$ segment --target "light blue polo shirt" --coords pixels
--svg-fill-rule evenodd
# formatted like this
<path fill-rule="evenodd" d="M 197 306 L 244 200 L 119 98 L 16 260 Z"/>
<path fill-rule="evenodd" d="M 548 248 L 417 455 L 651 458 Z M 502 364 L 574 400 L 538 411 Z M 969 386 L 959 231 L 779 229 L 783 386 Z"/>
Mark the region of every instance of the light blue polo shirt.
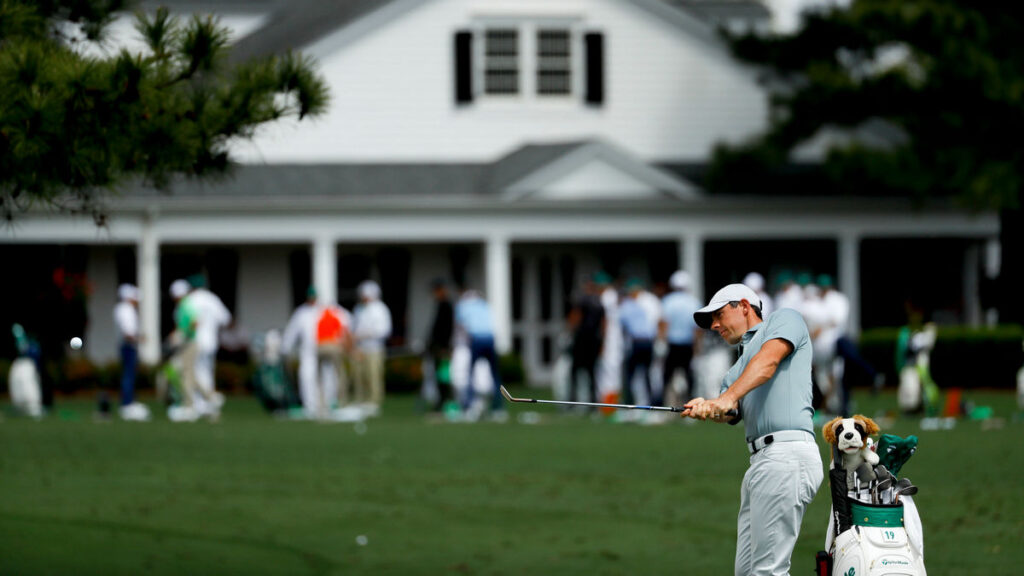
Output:
<path fill-rule="evenodd" d="M 767 382 L 749 392 L 739 403 L 748 442 L 767 434 L 785 430 L 804 430 L 814 435 L 812 399 L 812 346 L 806 325 L 799 313 L 791 309 L 781 309 L 772 313 L 762 322 L 744 333 L 740 345 L 743 352 L 723 380 L 721 388 L 722 394 L 743 373 L 751 359 L 755 356 L 766 341 L 778 338 L 784 339 L 793 345 L 793 351 L 781 361 L 774 374 Z"/>
<path fill-rule="evenodd" d="M 664 296 L 662 303 L 663 317 L 667 324 L 667 331 L 666 338 L 670 344 L 679 345 L 692 345 L 694 341 L 694 334 L 697 327 L 693 315 L 702 306 L 695 297 L 688 292 L 676 291 Z"/>

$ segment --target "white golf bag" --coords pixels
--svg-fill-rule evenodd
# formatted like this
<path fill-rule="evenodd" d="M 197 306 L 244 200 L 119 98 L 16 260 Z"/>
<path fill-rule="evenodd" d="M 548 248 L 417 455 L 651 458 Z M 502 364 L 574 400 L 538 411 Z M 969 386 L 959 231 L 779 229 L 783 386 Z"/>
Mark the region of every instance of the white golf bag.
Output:
<path fill-rule="evenodd" d="M 38 418 L 42 416 L 42 409 L 40 377 L 34 361 L 30 358 L 22 356 L 14 360 L 10 367 L 8 381 L 12 404 L 19 410 L 31 417 Z"/>
<path fill-rule="evenodd" d="M 906 528 L 901 525 L 889 527 L 885 526 L 865 526 L 855 525 L 835 538 L 832 551 L 833 563 L 832 576 L 926 576 L 923 559 L 911 543 Z M 903 510 L 898 508 L 893 511 L 902 515 Z"/>
<path fill-rule="evenodd" d="M 833 468 L 829 472 L 829 485 L 833 501 L 825 544 L 832 561 L 830 576 L 926 576 L 923 558 L 923 531 L 917 509 L 910 495 L 898 496 L 888 487 L 884 493 L 856 490 L 847 490 L 846 470 Z M 826 566 L 819 565 L 819 574 L 824 573 Z M 869 482 L 858 482 L 858 486 L 870 486 Z"/>
<path fill-rule="evenodd" d="M 899 377 L 899 385 L 897 395 L 897 400 L 899 409 L 904 412 L 913 412 L 919 409 L 922 404 L 922 390 L 920 377 L 916 365 L 907 365 L 902 368 Z"/>

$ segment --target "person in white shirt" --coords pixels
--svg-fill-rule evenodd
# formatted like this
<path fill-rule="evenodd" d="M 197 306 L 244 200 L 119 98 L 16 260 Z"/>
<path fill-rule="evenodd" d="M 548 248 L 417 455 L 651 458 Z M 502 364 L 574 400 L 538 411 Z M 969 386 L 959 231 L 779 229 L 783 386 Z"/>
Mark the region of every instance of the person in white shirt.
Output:
<path fill-rule="evenodd" d="M 120 417 L 125 420 L 144 421 L 149 420 L 150 416 L 149 409 L 144 405 L 135 401 L 134 394 L 138 360 L 139 322 L 138 304 L 139 294 L 137 287 L 131 284 L 121 284 L 118 289 L 119 302 L 115 305 L 113 313 L 114 320 L 119 336 L 120 345 L 119 350 L 122 364 Z"/>
<path fill-rule="evenodd" d="M 381 295 L 380 286 L 371 279 L 360 284 L 358 288 L 360 303 L 355 307 L 353 315 L 353 336 L 356 348 L 353 358 L 353 373 L 355 388 L 355 402 L 364 406 L 365 412 L 370 416 L 378 414 L 384 397 L 384 368 L 386 340 L 391 335 L 392 321 L 389 309 L 380 299 Z"/>
<path fill-rule="evenodd" d="M 622 390 L 622 365 L 624 350 L 623 334 L 619 319 L 619 295 L 609 275 L 603 272 L 598 272 L 595 276 L 595 282 L 601 291 L 600 299 L 604 308 L 606 328 L 599 363 L 598 373 L 599 391 L 602 396 L 612 394 L 619 395 Z"/>
<path fill-rule="evenodd" d="M 827 405 L 828 410 L 835 412 L 839 392 L 833 370 L 836 356 L 836 341 L 838 337 L 834 315 L 830 311 L 824 299 L 820 286 L 814 283 L 806 283 L 804 290 L 805 299 L 800 310 L 811 336 L 813 353 L 812 358 L 813 374 L 816 385 Z M 818 400 L 815 404 L 817 409 Z"/>
<path fill-rule="evenodd" d="M 309 418 L 324 419 L 339 401 L 339 394 L 343 403 L 347 396 L 342 361 L 342 352 L 351 323 L 350 314 L 338 305 L 318 302 L 316 290 L 311 286 L 307 292 L 307 300 L 295 310 L 284 332 L 283 347 L 285 354 L 290 354 L 297 344 L 299 359 L 299 391 L 305 414 Z"/>
<path fill-rule="evenodd" d="M 216 355 L 219 345 L 219 330 L 230 322 L 232 316 L 219 297 L 205 287 L 205 280 L 200 274 L 190 278 L 189 283 L 194 287 L 187 297 L 189 303 L 195 314 L 195 343 L 196 347 L 195 370 L 196 385 L 203 392 L 197 398 L 197 409 L 202 413 L 206 412 L 217 416 L 223 403 L 223 396 L 215 391 L 215 377 Z M 211 398 L 210 403 L 200 399 L 204 397 Z"/>
<path fill-rule="evenodd" d="M 777 279 L 779 290 L 776 294 L 774 301 L 774 305 L 776 309 L 790 308 L 799 312 L 803 306 L 804 296 L 802 288 L 794 280 L 793 274 L 786 269 L 778 274 Z"/>
<path fill-rule="evenodd" d="M 762 312 L 763 316 L 768 316 L 774 309 L 774 304 L 773 300 L 765 290 L 765 281 L 763 276 L 757 272 L 751 272 L 747 274 L 742 283 L 752 289 L 758 296 L 761 300 L 762 304 Z"/>

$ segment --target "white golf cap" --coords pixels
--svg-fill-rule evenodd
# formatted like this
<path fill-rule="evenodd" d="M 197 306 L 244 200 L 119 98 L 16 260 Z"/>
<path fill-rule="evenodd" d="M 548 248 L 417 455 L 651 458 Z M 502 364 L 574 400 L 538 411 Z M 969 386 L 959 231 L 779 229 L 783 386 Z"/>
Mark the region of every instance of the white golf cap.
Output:
<path fill-rule="evenodd" d="M 756 292 L 763 290 L 765 281 L 763 276 L 756 272 L 752 272 L 747 274 L 742 283 Z"/>
<path fill-rule="evenodd" d="M 687 290 L 690 286 L 690 276 L 687 271 L 679 270 L 670 276 L 669 283 L 670 287 L 675 290 Z"/>
<path fill-rule="evenodd" d="M 191 289 L 189 282 L 183 279 L 178 279 L 171 284 L 169 291 L 172 298 L 179 299 L 188 294 Z"/>
<path fill-rule="evenodd" d="M 373 299 L 379 299 L 381 294 L 380 286 L 374 280 L 365 280 L 358 286 L 357 290 L 360 298 Z"/>
<path fill-rule="evenodd" d="M 131 284 L 125 283 L 127 284 L 121 284 L 118 289 L 118 296 L 120 300 L 131 300 L 138 301 L 139 297 L 139 293 L 137 287 Z"/>
<path fill-rule="evenodd" d="M 749 287 L 743 284 L 730 284 L 721 289 L 713 296 L 708 304 L 694 313 L 694 320 L 699 327 L 710 330 L 712 313 L 723 307 L 731 302 L 738 302 L 741 300 L 747 300 L 751 305 L 761 308 L 761 301 L 757 294 Z"/>

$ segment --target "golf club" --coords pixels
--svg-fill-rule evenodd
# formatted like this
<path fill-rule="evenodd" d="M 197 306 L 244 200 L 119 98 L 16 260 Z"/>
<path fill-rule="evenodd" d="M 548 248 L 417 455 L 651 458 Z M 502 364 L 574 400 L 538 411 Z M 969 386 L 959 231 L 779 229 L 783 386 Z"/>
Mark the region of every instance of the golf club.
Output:
<path fill-rule="evenodd" d="M 658 406 L 651 406 L 620 404 L 580 402 L 520 398 L 513 397 L 503 385 L 499 388 L 502 394 L 509 402 L 519 402 L 564 405 L 604 407 L 622 409 L 628 409 L 675 412 L 681 412 L 690 407 L 686 406 L 680 407 Z M 734 417 L 738 415 L 737 410 L 729 410 L 725 415 L 729 417 Z"/>

